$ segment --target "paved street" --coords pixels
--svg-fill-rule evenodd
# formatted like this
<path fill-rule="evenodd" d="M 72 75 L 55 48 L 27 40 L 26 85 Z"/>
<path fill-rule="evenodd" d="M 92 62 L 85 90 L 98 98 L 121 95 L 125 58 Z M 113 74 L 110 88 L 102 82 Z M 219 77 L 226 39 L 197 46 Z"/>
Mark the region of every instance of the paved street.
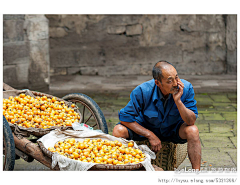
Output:
<path fill-rule="evenodd" d="M 188 76 L 183 77 L 192 83 L 195 90 L 199 117 L 196 122 L 199 129 L 202 148 L 202 167 L 215 168 L 237 168 L 237 96 L 236 89 L 237 85 L 236 76 L 224 76 L 226 77 L 216 76 L 201 77 L 195 76 Z M 76 78 L 76 75 L 71 77 L 61 78 L 53 78 L 51 82 L 50 93 L 59 97 L 61 97 L 67 94 L 77 92 L 83 93 L 89 96 L 97 102 L 103 112 L 107 122 L 109 133 L 112 134 L 112 130 L 114 126 L 118 121 L 118 111 L 126 105 L 129 100 L 129 96 L 132 89 L 142 82 L 152 78 L 150 77 L 121 77 L 117 78 L 113 77 L 109 78 L 85 77 L 81 78 Z M 22 160 L 16 160 L 15 170 L 47 170 L 47 168 L 40 164 L 40 165 L 35 161 L 32 163 L 28 163 Z M 179 167 L 179 169 L 185 168 L 192 168 L 188 156 Z"/>

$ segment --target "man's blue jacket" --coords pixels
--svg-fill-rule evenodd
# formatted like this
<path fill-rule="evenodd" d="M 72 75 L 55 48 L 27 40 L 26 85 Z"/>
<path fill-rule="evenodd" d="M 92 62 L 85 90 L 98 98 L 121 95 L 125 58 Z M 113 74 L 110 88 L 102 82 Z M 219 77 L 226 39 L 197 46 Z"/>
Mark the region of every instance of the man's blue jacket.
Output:
<path fill-rule="evenodd" d="M 150 130 L 157 136 L 162 139 L 163 138 L 167 139 L 171 137 L 176 134 L 177 128 L 179 128 L 179 124 L 181 124 L 184 122 L 182 119 L 175 103 L 172 96 L 170 98 L 167 102 L 166 108 L 166 112 L 164 112 L 163 104 L 159 97 L 158 88 L 155 83 L 154 79 L 143 83 L 135 88 L 132 92 L 130 96 L 130 101 L 125 107 L 120 110 L 119 115 L 119 120 L 126 122 L 135 122 L 135 121 L 144 127 Z M 191 110 L 195 113 L 196 117 L 198 117 L 198 113 L 196 105 L 196 101 L 194 98 L 194 91 L 191 83 L 183 79 L 180 80 L 184 83 L 183 95 L 181 96 L 181 100 L 186 107 Z"/>

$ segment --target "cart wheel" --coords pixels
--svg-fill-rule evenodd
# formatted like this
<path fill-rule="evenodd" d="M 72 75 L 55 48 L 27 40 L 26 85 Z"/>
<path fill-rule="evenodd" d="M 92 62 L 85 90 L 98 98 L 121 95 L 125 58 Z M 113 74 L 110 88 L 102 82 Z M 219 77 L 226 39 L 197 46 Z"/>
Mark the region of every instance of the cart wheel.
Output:
<path fill-rule="evenodd" d="M 95 129 L 101 129 L 104 133 L 108 134 L 108 130 L 106 121 L 104 116 L 100 108 L 94 100 L 88 96 L 84 94 L 78 93 L 74 93 L 66 95 L 62 98 L 63 100 L 70 101 L 74 103 L 78 106 L 80 113 L 81 111 L 82 117 L 83 117 L 82 122 L 94 128 Z"/>
<path fill-rule="evenodd" d="M 15 146 L 14 139 L 12 133 L 12 131 L 5 117 L 3 115 L 3 170 L 6 171 L 12 171 L 14 169 L 15 161 Z"/>

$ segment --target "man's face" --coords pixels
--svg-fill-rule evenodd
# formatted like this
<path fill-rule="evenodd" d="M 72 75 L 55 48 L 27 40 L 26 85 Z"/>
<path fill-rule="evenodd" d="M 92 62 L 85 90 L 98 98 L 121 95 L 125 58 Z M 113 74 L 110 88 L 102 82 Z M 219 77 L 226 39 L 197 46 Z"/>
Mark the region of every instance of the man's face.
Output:
<path fill-rule="evenodd" d="M 169 65 L 170 66 L 164 66 L 162 70 L 162 76 L 163 74 L 162 82 L 155 80 L 156 85 L 158 86 L 163 94 L 164 95 L 166 95 L 176 93 L 178 92 L 178 87 L 177 83 L 180 79 L 179 78 L 176 70 L 173 66 Z"/>

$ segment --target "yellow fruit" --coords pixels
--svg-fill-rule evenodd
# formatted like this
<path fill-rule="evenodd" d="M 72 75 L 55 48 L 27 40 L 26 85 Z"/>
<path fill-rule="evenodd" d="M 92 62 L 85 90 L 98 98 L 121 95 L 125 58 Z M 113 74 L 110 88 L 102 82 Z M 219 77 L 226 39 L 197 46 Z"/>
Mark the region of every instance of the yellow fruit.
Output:
<path fill-rule="evenodd" d="M 113 165 L 117 165 L 119 161 L 116 159 L 115 158 L 112 162 Z"/>
<path fill-rule="evenodd" d="M 51 101 L 54 103 L 56 100 L 56 98 L 54 96 Z"/>
<path fill-rule="evenodd" d="M 107 161 L 108 164 L 112 164 L 113 163 L 113 159 L 112 158 L 108 158 Z"/>
<path fill-rule="evenodd" d="M 128 145 L 128 147 L 133 147 L 134 145 L 134 143 L 133 142 L 129 142 Z"/>
<path fill-rule="evenodd" d="M 123 160 L 122 156 L 120 156 L 116 159 L 118 159 L 118 161 L 122 161 Z"/>
<path fill-rule="evenodd" d="M 106 140 L 102 141 L 101 139 L 95 139 L 91 140 L 88 138 L 83 141 L 84 142 L 77 141 L 73 138 L 68 138 L 63 141 L 61 141 L 57 142 L 54 146 L 54 147 L 48 149 L 55 152 L 56 152 L 69 158 L 74 160 L 78 160 L 84 162 L 89 162 L 103 164 L 122 165 L 130 163 L 134 163 L 135 164 L 144 161 L 145 157 L 145 153 L 144 155 L 141 150 L 132 148 L 133 147 L 128 147 L 124 146 L 120 141 L 115 142 Z M 113 147 L 109 146 L 112 144 L 116 145 Z M 27 121 L 22 124 L 27 125 Z"/>
<path fill-rule="evenodd" d="M 124 164 L 130 163 L 130 160 L 129 159 L 125 159 L 124 162 Z"/>
<path fill-rule="evenodd" d="M 74 112 L 72 108 L 67 108 L 63 100 L 62 102 L 57 101 L 55 97 L 51 99 L 45 96 L 41 97 L 37 96 L 36 98 L 21 93 L 20 95 L 15 97 L 11 96 L 7 99 L 3 99 L 3 114 L 9 122 L 20 125 L 24 127 L 43 128 L 49 128 L 52 126 L 71 126 L 75 122 L 79 122 L 80 116 L 75 112 Z M 69 115 L 64 111 L 66 107 L 68 110 Z M 27 120 L 28 124 L 22 122 Z M 45 124 L 40 124 L 43 122 Z M 54 110 L 55 107 L 55 112 Z"/>
<path fill-rule="evenodd" d="M 76 152 L 73 152 L 74 158 L 78 158 L 79 156 L 80 155 Z"/>
<path fill-rule="evenodd" d="M 53 147 L 49 147 L 48 150 L 52 152 L 56 151 L 55 150 Z"/>
<path fill-rule="evenodd" d="M 135 157 L 139 159 L 142 157 L 138 154 L 136 154 Z"/>
<path fill-rule="evenodd" d="M 130 152 L 130 151 L 127 147 L 125 150 L 125 154 L 129 154 Z"/>
<path fill-rule="evenodd" d="M 20 96 L 20 98 L 24 98 L 25 96 L 26 95 L 22 93 L 18 96 Z M 9 99 L 11 97 L 10 95 Z"/>

